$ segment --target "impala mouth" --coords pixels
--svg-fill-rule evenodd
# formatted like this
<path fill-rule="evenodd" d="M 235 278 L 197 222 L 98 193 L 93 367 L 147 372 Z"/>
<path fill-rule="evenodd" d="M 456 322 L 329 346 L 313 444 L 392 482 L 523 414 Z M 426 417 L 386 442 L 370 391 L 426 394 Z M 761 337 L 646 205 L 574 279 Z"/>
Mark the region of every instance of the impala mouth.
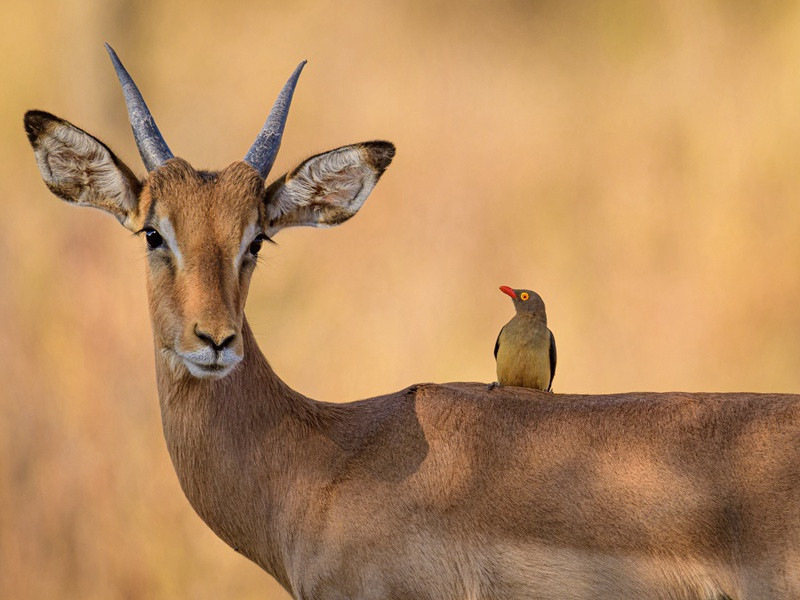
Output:
<path fill-rule="evenodd" d="M 171 348 L 163 348 L 161 352 L 171 366 L 172 370 L 179 370 L 183 367 L 187 369 L 192 376 L 199 378 L 214 378 L 219 379 L 228 375 L 243 358 L 230 349 L 226 349 L 220 354 L 204 351 L 189 353 L 184 353 Z"/>
<path fill-rule="evenodd" d="M 195 362 L 185 357 L 182 357 L 184 364 L 192 375 L 199 378 L 222 378 L 229 374 L 238 363 L 238 360 L 231 364 L 212 363 L 208 364 Z"/>

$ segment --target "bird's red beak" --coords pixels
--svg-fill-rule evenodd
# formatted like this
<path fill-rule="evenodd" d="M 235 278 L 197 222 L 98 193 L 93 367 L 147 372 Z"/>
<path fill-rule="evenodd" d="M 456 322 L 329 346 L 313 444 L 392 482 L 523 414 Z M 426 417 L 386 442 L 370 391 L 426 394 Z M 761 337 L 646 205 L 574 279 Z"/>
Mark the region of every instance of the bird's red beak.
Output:
<path fill-rule="evenodd" d="M 504 293 L 511 297 L 511 298 L 516 299 L 517 297 L 513 289 L 507 286 L 500 286 L 499 289 Z"/>

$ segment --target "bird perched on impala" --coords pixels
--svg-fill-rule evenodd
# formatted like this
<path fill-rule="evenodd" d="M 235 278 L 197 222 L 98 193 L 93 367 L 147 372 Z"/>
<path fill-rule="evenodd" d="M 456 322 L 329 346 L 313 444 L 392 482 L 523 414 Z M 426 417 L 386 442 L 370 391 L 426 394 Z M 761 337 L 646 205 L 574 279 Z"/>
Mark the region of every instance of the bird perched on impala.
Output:
<path fill-rule="evenodd" d="M 516 312 L 515 316 L 502 328 L 497 338 L 494 350 L 497 367 L 497 376 L 499 385 L 526 387 L 550 392 L 555 373 L 557 356 L 554 336 L 547 326 L 547 320 L 544 302 L 536 292 L 523 289 L 513 289 L 507 286 L 500 286 L 500 290 L 512 298 Z"/>

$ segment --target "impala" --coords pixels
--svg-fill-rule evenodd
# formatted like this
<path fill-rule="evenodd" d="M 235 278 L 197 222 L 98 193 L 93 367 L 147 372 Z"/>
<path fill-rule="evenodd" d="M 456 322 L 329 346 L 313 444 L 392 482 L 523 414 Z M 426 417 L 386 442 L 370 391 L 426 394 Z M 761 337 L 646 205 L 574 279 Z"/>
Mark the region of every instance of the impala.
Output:
<path fill-rule="evenodd" d="M 267 185 L 302 64 L 293 72 L 246 157 L 218 172 L 198 171 L 170 152 L 132 79 L 109 47 L 127 102 L 132 129 L 148 175 L 140 181 L 101 141 L 68 122 L 42 111 L 28 111 L 24 124 L 43 178 L 50 190 L 67 202 L 103 209 L 146 239 L 148 294 L 154 341 L 158 391 L 167 447 L 185 495 L 198 514 L 222 540 L 270 573 L 294 598 L 528 599 L 653 598 L 723 600 L 800 597 L 800 397 L 794 395 L 642 393 L 596 396 L 563 395 L 474 383 L 421 384 L 387 395 L 345 404 L 317 402 L 289 388 L 273 371 L 259 350 L 243 310 L 259 247 L 285 227 L 338 225 L 356 213 L 394 156 L 392 143 L 377 141 L 351 145 L 313 156 Z"/>

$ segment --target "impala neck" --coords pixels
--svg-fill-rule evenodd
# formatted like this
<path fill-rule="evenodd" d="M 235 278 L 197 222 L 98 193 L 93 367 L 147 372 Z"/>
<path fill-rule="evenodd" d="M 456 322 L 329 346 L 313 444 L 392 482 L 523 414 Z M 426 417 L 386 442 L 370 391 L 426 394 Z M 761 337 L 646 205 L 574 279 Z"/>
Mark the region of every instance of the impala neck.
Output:
<path fill-rule="evenodd" d="M 276 420 L 280 421 L 289 413 L 304 413 L 313 407 L 314 402 L 294 391 L 277 376 L 264 357 L 245 318 L 242 330 L 244 346 L 244 358 L 231 374 L 223 379 L 201 378 L 192 377 L 185 368 L 174 369 L 169 359 L 160 354 L 156 353 L 156 369 L 158 390 L 163 416 L 174 412 L 187 418 L 198 419 L 209 411 L 220 421 L 232 419 L 238 423 L 244 418 L 255 420 L 254 424 L 267 425 Z"/>
<path fill-rule="evenodd" d="M 271 573 L 282 583 L 286 583 L 284 552 L 276 546 L 279 532 L 285 533 L 296 516 L 286 509 L 283 500 L 293 484 L 299 470 L 297 463 L 313 444 L 316 403 L 294 391 L 278 378 L 260 351 L 246 319 L 242 331 L 244 339 L 244 358 L 232 373 L 223 379 L 197 379 L 181 368 L 179 373 L 157 352 L 156 369 L 164 432 L 169 452 L 184 492 L 197 513 L 223 540 Z"/>

